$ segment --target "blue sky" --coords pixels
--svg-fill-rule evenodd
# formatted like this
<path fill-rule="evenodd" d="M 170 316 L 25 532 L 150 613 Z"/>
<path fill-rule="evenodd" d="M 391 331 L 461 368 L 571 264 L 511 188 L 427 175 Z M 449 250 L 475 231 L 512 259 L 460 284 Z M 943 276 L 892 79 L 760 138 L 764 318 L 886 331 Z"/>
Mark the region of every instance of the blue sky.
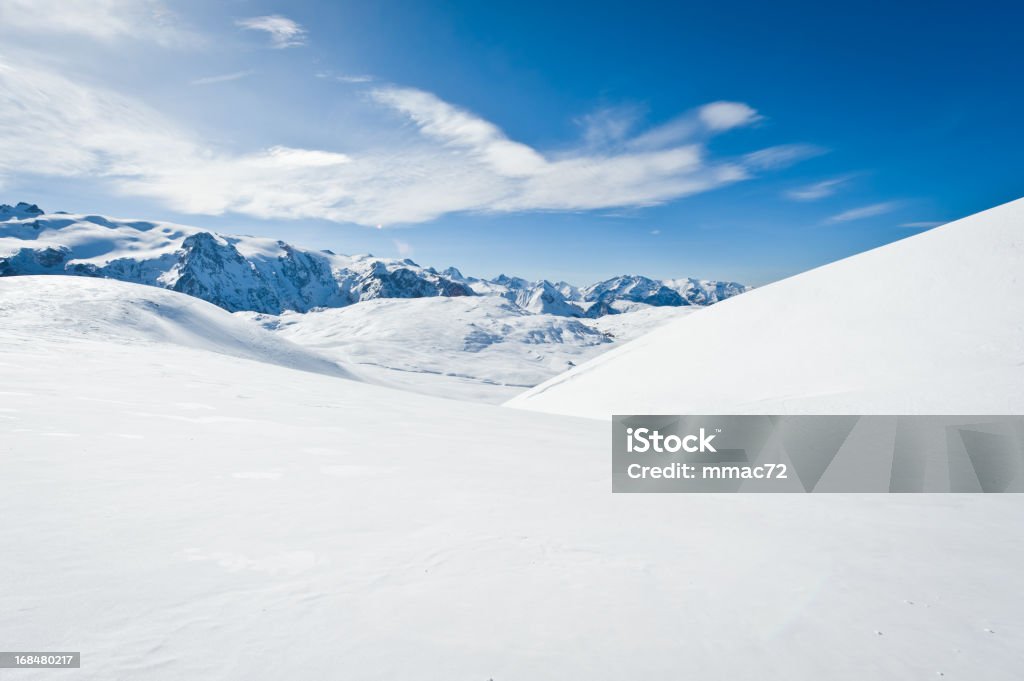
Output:
<path fill-rule="evenodd" d="M 1011 4 L 962 3 L 562 2 L 158 2 L 154 0 L 0 0 L 5 39 L 0 54 L 0 201 L 34 200 L 46 209 L 165 219 L 232 232 L 269 235 L 309 246 L 404 257 L 487 277 L 503 272 L 584 283 L 622 273 L 731 279 L 760 285 L 1024 195 L 1020 26 L 1024 11 Z"/>

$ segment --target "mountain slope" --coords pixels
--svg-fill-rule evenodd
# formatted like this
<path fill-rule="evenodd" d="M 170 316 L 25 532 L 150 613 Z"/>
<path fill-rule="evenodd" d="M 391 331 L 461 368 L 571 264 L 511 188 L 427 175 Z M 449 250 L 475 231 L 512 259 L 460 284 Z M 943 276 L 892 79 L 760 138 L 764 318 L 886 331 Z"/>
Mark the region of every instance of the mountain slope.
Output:
<path fill-rule="evenodd" d="M 607 423 L 435 399 L 169 343 L 139 342 L 131 314 L 122 329 L 112 299 L 90 307 L 66 288 L 49 290 L 48 305 L 20 315 L 10 304 L 0 316 L 0 543 L 10 555 L 0 569 L 0 641 L 14 650 L 82 650 L 81 679 L 278 681 L 282 679 L 479 680 L 763 679 L 767 681 L 862 681 L 866 679 L 1020 679 L 1023 539 L 1022 495 L 610 495 Z M 13 287 L 49 285 L 60 277 L 0 281 L 0 301 Z M 63 676 L 52 670 L 23 669 L 4 677 L 42 681 Z M 128 284 L 72 280 L 73 285 L 102 285 L 127 293 Z M 143 288 L 167 300 L 182 295 Z"/>
<path fill-rule="evenodd" d="M 345 366 L 268 332 L 255 323 L 235 316 L 209 303 L 181 293 L 117 281 L 59 276 L 26 276 L 0 279 L 0 330 L 9 344 L 33 348 L 41 339 L 52 338 L 70 346 L 75 341 L 151 346 L 161 349 L 174 347 L 209 352 L 343 378 L 357 378 Z"/>
<path fill-rule="evenodd" d="M 740 414 L 744 413 L 963 414 L 1021 413 L 1024 403 L 1024 199 L 738 296 L 659 329 L 510 400 L 510 406 L 606 419 L 613 413 Z"/>

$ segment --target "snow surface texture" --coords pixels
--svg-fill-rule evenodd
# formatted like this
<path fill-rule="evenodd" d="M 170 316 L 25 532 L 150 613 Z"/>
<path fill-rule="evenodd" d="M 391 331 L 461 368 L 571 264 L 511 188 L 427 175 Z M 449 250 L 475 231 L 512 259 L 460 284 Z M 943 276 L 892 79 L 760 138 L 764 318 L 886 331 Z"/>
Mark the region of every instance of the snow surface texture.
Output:
<path fill-rule="evenodd" d="M 96 215 L 45 214 L 37 206 L 19 202 L 16 206 L 0 205 L 0 276 L 44 274 L 64 274 L 108 278 L 166 288 L 198 297 L 233 312 L 245 310 L 275 315 L 288 310 L 302 312 L 321 307 L 341 307 L 361 301 L 385 298 L 455 297 L 481 295 L 503 297 L 530 312 L 577 317 L 597 317 L 618 312 L 620 302 L 662 306 L 709 305 L 748 290 L 738 283 L 685 279 L 659 281 L 640 276 L 621 276 L 581 289 L 566 283 L 536 282 L 502 275 L 493 280 L 466 277 L 453 266 L 441 273 L 408 260 L 381 259 L 368 255 L 343 256 L 332 252 L 300 249 L 282 241 L 256 237 L 218 235 L 198 228 L 159 222 L 115 219 Z"/>
<path fill-rule="evenodd" d="M 273 316 L 250 313 L 236 313 L 255 320 L 290 341 L 351 366 L 376 383 L 449 398 L 499 403 L 611 348 L 614 342 L 635 338 L 664 323 L 704 308 L 695 307 L 654 307 L 636 302 L 628 312 L 589 319 L 530 313 L 503 297 L 473 297 L 457 298 L 427 298 L 403 300 L 371 300 L 347 307 Z"/>
<path fill-rule="evenodd" d="M 509 406 L 605 419 L 612 414 L 1024 414 L 1024 200 L 1019 200 L 933 230 L 764 287 L 669 324 L 510 400 Z"/>
<path fill-rule="evenodd" d="M 82 670 L 22 670 L 6 674 L 19 679 L 238 679 L 483 680 L 759 679 L 797 681 L 885 679 L 1018 680 L 1024 637 L 1024 500 L 1018 495 L 712 495 L 610 495 L 607 422 L 441 400 L 210 351 L 205 342 L 158 343 L 127 314 L 123 331 L 106 304 L 89 306 L 69 288 L 49 288 L 67 281 L 137 309 L 152 299 L 182 310 L 196 303 L 183 295 L 105 281 L 34 277 L 0 282 L 0 300 L 37 301 L 36 315 L 7 304 L 0 313 L 0 529 L 0 639 L 9 650 L 81 650 Z"/>

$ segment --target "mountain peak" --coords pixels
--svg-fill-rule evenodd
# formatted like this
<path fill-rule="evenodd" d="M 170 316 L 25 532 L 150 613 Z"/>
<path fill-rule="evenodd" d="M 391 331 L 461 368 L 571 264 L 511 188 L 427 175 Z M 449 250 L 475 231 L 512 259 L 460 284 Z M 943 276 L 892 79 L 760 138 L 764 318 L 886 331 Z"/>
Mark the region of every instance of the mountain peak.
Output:
<path fill-rule="evenodd" d="M 18 202 L 16 205 L 0 204 L 0 221 L 16 219 L 27 219 L 37 217 L 44 214 L 44 211 L 35 204 L 30 204 L 26 202 Z"/>

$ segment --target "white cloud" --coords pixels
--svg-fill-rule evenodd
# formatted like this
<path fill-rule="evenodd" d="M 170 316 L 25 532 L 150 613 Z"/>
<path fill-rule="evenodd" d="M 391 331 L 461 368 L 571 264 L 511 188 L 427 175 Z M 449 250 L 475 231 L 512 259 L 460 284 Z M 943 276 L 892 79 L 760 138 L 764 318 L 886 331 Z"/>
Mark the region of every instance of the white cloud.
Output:
<path fill-rule="evenodd" d="M 410 88 L 387 87 L 374 90 L 372 96 L 379 102 L 391 107 L 407 116 L 428 136 L 453 149 L 463 150 L 501 175 L 516 177 L 530 177 L 543 170 L 546 165 L 545 159 L 531 147 L 509 140 L 498 127 L 466 111 L 447 103 L 430 93 Z"/>
<path fill-rule="evenodd" d="M 940 221 L 916 221 L 901 224 L 900 227 L 914 229 L 929 229 L 940 226 L 947 223 Z"/>
<path fill-rule="evenodd" d="M 350 84 L 360 84 L 372 82 L 376 79 L 372 75 L 366 74 L 339 74 L 329 71 L 320 71 L 315 74 L 317 78 L 333 80 L 339 82 Z"/>
<path fill-rule="evenodd" d="M 193 46 L 201 41 L 198 37 L 179 26 L 173 13 L 157 0 L 0 0 L 0 24 L 8 33 L 49 34 L 68 34 L 79 35 L 110 44 L 122 39 L 151 41 L 163 46 Z"/>
<path fill-rule="evenodd" d="M 306 41 L 306 30 L 296 22 L 286 17 L 279 15 L 268 15 L 243 19 L 236 21 L 236 25 L 244 29 L 262 31 L 268 33 L 270 38 L 272 48 L 279 49 L 304 45 Z"/>
<path fill-rule="evenodd" d="M 701 121 L 710 131 L 722 131 L 752 124 L 762 117 L 751 107 L 743 103 L 722 101 L 705 104 L 699 110 L 698 114 Z"/>
<path fill-rule="evenodd" d="M 785 168 L 801 161 L 827 153 L 826 149 L 814 145 L 802 144 L 789 144 L 770 147 L 744 155 L 744 160 L 747 166 L 759 170 L 776 170 Z"/>
<path fill-rule="evenodd" d="M 791 200 L 800 201 L 814 201 L 834 195 L 839 187 L 849 179 L 844 177 L 825 180 L 789 190 L 785 192 L 785 196 Z"/>
<path fill-rule="evenodd" d="M 703 106 L 693 111 L 685 113 L 630 140 L 630 146 L 639 149 L 659 148 L 669 145 L 682 143 L 755 123 L 763 118 L 756 110 L 744 103 L 736 102 L 718 101 Z"/>
<path fill-rule="evenodd" d="M 882 202 L 848 210 L 835 215 L 825 221 L 830 224 L 842 223 L 874 217 L 889 213 L 899 207 L 899 202 Z"/>
<path fill-rule="evenodd" d="M 241 79 L 252 75 L 254 71 L 249 70 L 245 71 L 241 71 L 219 75 L 200 78 L 190 81 L 190 85 L 209 85 Z"/>
<path fill-rule="evenodd" d="M 354 153 L 278 146 L 241 153 L 214 148 L 141 101 L 75 81 L 48 70 L 8 64 L 0 72 L 0 176 L 33 175 L 92 178 L 121 193 L 155 199 L 179 212 L 203 214 L 239 213 L 264 218 L 315 218 L 369 225 L 424 222 L 453 212 L 575 211 L 650 206 L 751 178 L 762 169 L 796 161 L 810 153 L 805 147 L 775 147 L 735 159 L 711 159 L 702 141 L 637 147 L 625 138 L 617 150 L 595 150 L 586 146 L 552 155 L 510 139 L 494 124 L 426 92 L 409 88 L 379 87 L 371 91 L 369 104 L 385 110 L 376 117 L 378 124 L 397 127 L 374 146 Z"/>

